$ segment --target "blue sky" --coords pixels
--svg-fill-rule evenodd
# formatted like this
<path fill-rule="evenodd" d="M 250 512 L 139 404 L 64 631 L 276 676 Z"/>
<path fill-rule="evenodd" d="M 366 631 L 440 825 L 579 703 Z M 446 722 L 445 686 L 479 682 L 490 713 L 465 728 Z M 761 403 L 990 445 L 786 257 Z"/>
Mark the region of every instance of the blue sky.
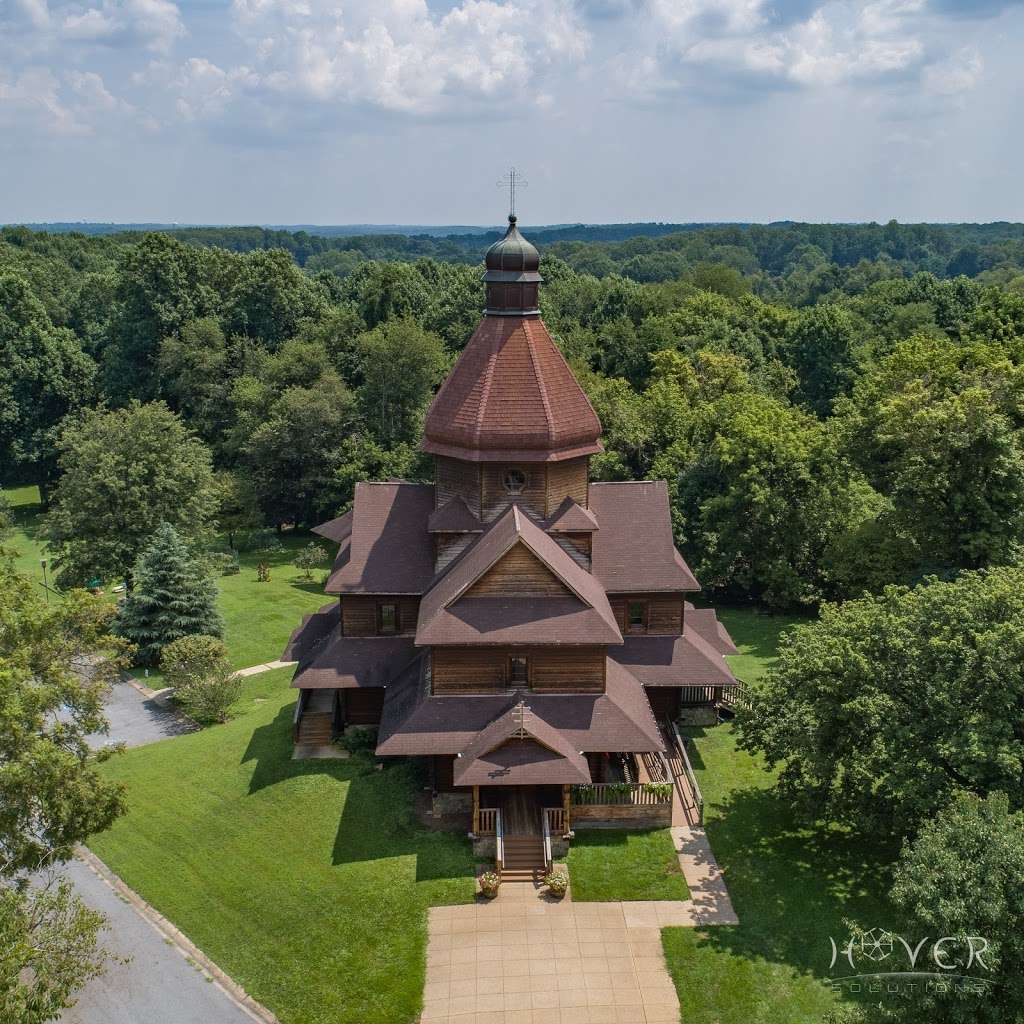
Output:
<path fill-rule="evenodd" d="M 1024 220 L 1022 104 L 1024 100 L 1024 0 L 429 0 L 0 0 L 0 220 L 195 221 L 225 223 L 496 223 L 505 209 L 495 183 L 509 163 L 522 167 L 530 184 L 520 203 L 523 223 L 646 220 Z"/>

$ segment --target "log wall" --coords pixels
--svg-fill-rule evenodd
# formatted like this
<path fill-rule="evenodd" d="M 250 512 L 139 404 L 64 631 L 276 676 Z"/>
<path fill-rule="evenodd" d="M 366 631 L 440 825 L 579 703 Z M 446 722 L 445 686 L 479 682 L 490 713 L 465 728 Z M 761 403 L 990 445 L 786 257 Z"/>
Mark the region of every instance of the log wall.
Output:
<path fill-rule="evenodd" d="M 684 598 L 682 594 L 639 594 L 617 595 L 608 597 L 617 622 L 624 636 L 633 633 L 641 632 L 650 635 L 681 635 L 683 630 L 684 606 Z M 628 604 L 633 601 L 643 601 L 648 603 L 648 622 L 645 630 L 630 630 L 627 622 Z"/>
<path fill-rule="evenodd" d="M 356 637 L 378 635 L 378 605 L 384 603 L 393 603 L 397 605 L 398 617 L 398 635 L 410 635 L 415 633 L 418 618 L 419 598 L 407 595 L 393 596 L 381 596 L 345 595 L 341 600 L 342 616 L 342 635 Z"/>
<path fill-rule="evenodd" d="M 517 543 L 501 558 L 466 592 L 466 596 L 519 595 L 542 595 L 563 596 L 570 592 L 560 580 L 522 543 Z"/>
<path fill-rule="evenodd" d="M 508 658 L 512 653 L 529 657 L 529 688 L 536 692 L 559 693 L 602 693 L 605 687 L 606 654 L 604 647 L 588 646 L 584 647 L 515 647 L 476 648 L 472 647 L 435 647 L 432 652 L 432 677 L 433 693 L 442 695 L 505 692 L 508 688 Z"/>

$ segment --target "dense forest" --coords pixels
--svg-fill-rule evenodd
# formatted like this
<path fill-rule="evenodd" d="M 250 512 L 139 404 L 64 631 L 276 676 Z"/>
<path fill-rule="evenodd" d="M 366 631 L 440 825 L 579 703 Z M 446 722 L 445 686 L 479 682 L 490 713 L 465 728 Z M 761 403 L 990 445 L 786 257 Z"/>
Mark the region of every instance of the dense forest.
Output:
<path fill-rule="evenodd" d="M 598 479 L 665 478 L 671 486 L 677 540 L 705 587 L 719 597 L 788 609 L 880 590 L 884 584 L 1020 562 L 1024 515 L 1024 225 L 885 225 L 655 226 L 562 227 L 527 234 L 541 247 L 545 320 L 585 386 L 604 424 L 606 451 L 593 461 Z M 0 232 L 0 463 L 2 483 L 38 482 L 50 505 L 45 528 L 64 584 L 118 576 L 139 552 L 109 538 L 148 534 L 163 520 L 204 544 L 216 525 L 230 534 L 326 519 L 346 507 L 358 479 L 425 478 L 430 467 L 416 449 L 423 411 L 481 315 L 481 255 L 495 234 L 322 236 L 257 228 L 193 228 L 96 236 L 7 228 Z M 190 496 L 173 517 L 159 495 L 169 465 Z M 137 489 L 147 494 L 154 513 L 142 517 L 126 497 Z"/>

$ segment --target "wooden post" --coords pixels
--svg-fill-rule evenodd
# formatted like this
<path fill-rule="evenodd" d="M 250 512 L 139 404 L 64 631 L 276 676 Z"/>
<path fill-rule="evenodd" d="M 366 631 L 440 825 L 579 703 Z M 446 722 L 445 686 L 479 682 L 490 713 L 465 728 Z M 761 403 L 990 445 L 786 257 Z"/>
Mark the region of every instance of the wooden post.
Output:
<path fill-rule="evenodd" d="M 564 822 L 564 834 L 569 835 L 572 829 L 570 814 L 571 801 L 570 794 L 570 785 L 563 783 L 563 796 Z"/>
<path fill-rule="evenodd" d="M 479 811 L 480 807 L 479 798 L 479 786 L 475 784 L 472 788 L 473 794 L 473 805 L 472 828 L 474 835 L 479 834 Z"/>

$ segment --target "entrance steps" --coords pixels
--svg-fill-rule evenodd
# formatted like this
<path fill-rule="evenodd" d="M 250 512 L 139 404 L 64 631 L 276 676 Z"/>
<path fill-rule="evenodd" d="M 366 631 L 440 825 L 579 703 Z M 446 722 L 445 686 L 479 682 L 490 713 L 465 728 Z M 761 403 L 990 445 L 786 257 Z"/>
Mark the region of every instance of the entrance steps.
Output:
<path fill-rule="evenodd" d="M 529 835 L 527 836 L 505 836 L 504 841 L 504 860 L 501 875 L 503 881 L 537 881 L 543 878 L 545 867 L 543 842 L 540 836 Z"/>

